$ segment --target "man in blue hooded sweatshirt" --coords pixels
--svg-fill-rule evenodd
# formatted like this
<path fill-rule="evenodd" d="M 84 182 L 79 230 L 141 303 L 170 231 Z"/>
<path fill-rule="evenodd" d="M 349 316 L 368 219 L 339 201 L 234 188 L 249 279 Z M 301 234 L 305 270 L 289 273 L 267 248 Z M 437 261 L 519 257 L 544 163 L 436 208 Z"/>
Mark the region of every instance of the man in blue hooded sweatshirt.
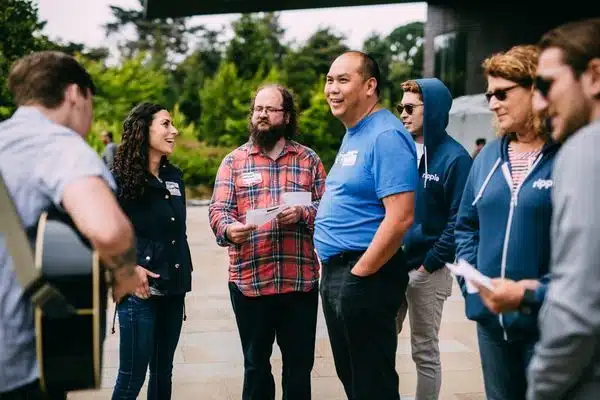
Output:
<path fill-rule="evenodd" d="M 438 335 L 444 302 L 451 293 L 452 277 L 445 263 L 454 261 L 456 248 L 454 236 L 455 223 L 463 191 L 472 163 L 471 157 L 464 147 L 446 133 L 445 129 L 448 123 L 448 115 L 452 102 L 452 97 L 446 86 L 437 78 L 405 81 L 402 85 L 404 95 L 397 109 L 404 124 L 415 140 L 420 181 L 416 191 L 414 224 L 405 236 L 404 243 L 410 279 L 406 297 L 410 319 L 412 356 L 416 364 L 418 376 L 416 392 L 416 399 L 436 399 L 439 395 L 441 384 L 441 368 Z M 404 312 L 399 317 L 398 324 L 402 323 Z"/>

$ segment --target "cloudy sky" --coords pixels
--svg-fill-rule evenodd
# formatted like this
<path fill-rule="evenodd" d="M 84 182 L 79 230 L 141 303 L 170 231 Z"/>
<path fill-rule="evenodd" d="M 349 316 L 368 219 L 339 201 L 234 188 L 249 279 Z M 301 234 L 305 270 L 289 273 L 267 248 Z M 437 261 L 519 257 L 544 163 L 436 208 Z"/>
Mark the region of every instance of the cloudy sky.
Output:
<path fill-rule="evenodd" d="M 365 38 L 372 32 L 387 34 L 396 27 L 414 21 L 426 21 L 426 3 L 407 3 L 407 4 L 303 10 L 281 12 L 280 22 L 286 31 L 285 41 L 295 40 L 302 42 L 319 27 L 331 26 L 338 32 L 346 35 L 348 44 L 351 48 L 360 49 Z M 115 5 L 125 8 L 140 8 L 139 0 L 37 0 L 40 18 L 47 21 L 45 32 L 51 39 L 61 39 L 65 41 L 82 42 L 89 46 L 109 46 L 112 50 L 118 38 L 106 39 L 102 25 L 112 20 L 109 5 Z M 193 24 L 204 24 L 210 27 L 228 26 L 231 21 L 239 16 L 235 14 L 226 14 L 222 15 L 198 16 L 193 18 Z"/>

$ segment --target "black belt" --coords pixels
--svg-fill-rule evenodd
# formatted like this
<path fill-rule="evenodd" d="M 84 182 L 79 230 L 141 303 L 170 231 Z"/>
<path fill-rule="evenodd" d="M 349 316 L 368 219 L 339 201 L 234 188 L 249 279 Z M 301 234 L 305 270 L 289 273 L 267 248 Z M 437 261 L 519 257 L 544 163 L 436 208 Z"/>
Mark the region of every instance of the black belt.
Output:
<path fill-rule="evenodd" d="M 350 262 L 355 261 L 363 255 L 366 250 L 359 251 L 348 251 L 342 252 L 328 258 L 326 262 L 323 262 L 323 264 L 346 264 Z"/>

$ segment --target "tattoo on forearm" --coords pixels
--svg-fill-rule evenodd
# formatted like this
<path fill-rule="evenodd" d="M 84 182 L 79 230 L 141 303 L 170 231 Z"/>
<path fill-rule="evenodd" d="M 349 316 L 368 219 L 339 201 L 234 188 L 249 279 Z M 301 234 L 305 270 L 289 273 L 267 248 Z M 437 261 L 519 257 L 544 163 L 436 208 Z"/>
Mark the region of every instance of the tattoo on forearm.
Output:
<path fill-rule="evenodd" d="M 135 267 L 137 263 L 136 257 L 136 249 L 135 242 L 133 242 L 128 249 L 119 255 L 109 256 L 107 261 L 108 265 L 110 271 L 114 273 L 119 272 L 122 270 L 133 273 Z"/>

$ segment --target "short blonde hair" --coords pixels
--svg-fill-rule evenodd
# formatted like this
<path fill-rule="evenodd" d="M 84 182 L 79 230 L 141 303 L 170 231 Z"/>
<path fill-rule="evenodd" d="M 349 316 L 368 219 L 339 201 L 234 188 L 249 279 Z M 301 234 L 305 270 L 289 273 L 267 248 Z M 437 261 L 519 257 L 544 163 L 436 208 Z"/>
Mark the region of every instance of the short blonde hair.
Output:
<path fill-rule="evenodd" d="M 409 92 L 413 93 L 418 94 L 420 99 L 422 100 L 422 92 L 420 87 L 416 81 L 414 80 L 407 80 L 401 84 L 401 87 L 404 92 Z"/>
<path fill-rule="evenodd" d="M 484 75 L 487 79 L 489 77 L 502 78 L 511 81 L 525 88 L 532 88 L 535 77 L 540 50 L 536 45 L 516 45 L 507 51 L 494 54 L 483 61 L 482 66 Z M 539 114 L 534 112 L 531 104 L 531 110 L 529 122 L 534 130 L 538 135 L 548 139 L 550 133 L 546 128 L 543 122 L 545 116 Z"/>

